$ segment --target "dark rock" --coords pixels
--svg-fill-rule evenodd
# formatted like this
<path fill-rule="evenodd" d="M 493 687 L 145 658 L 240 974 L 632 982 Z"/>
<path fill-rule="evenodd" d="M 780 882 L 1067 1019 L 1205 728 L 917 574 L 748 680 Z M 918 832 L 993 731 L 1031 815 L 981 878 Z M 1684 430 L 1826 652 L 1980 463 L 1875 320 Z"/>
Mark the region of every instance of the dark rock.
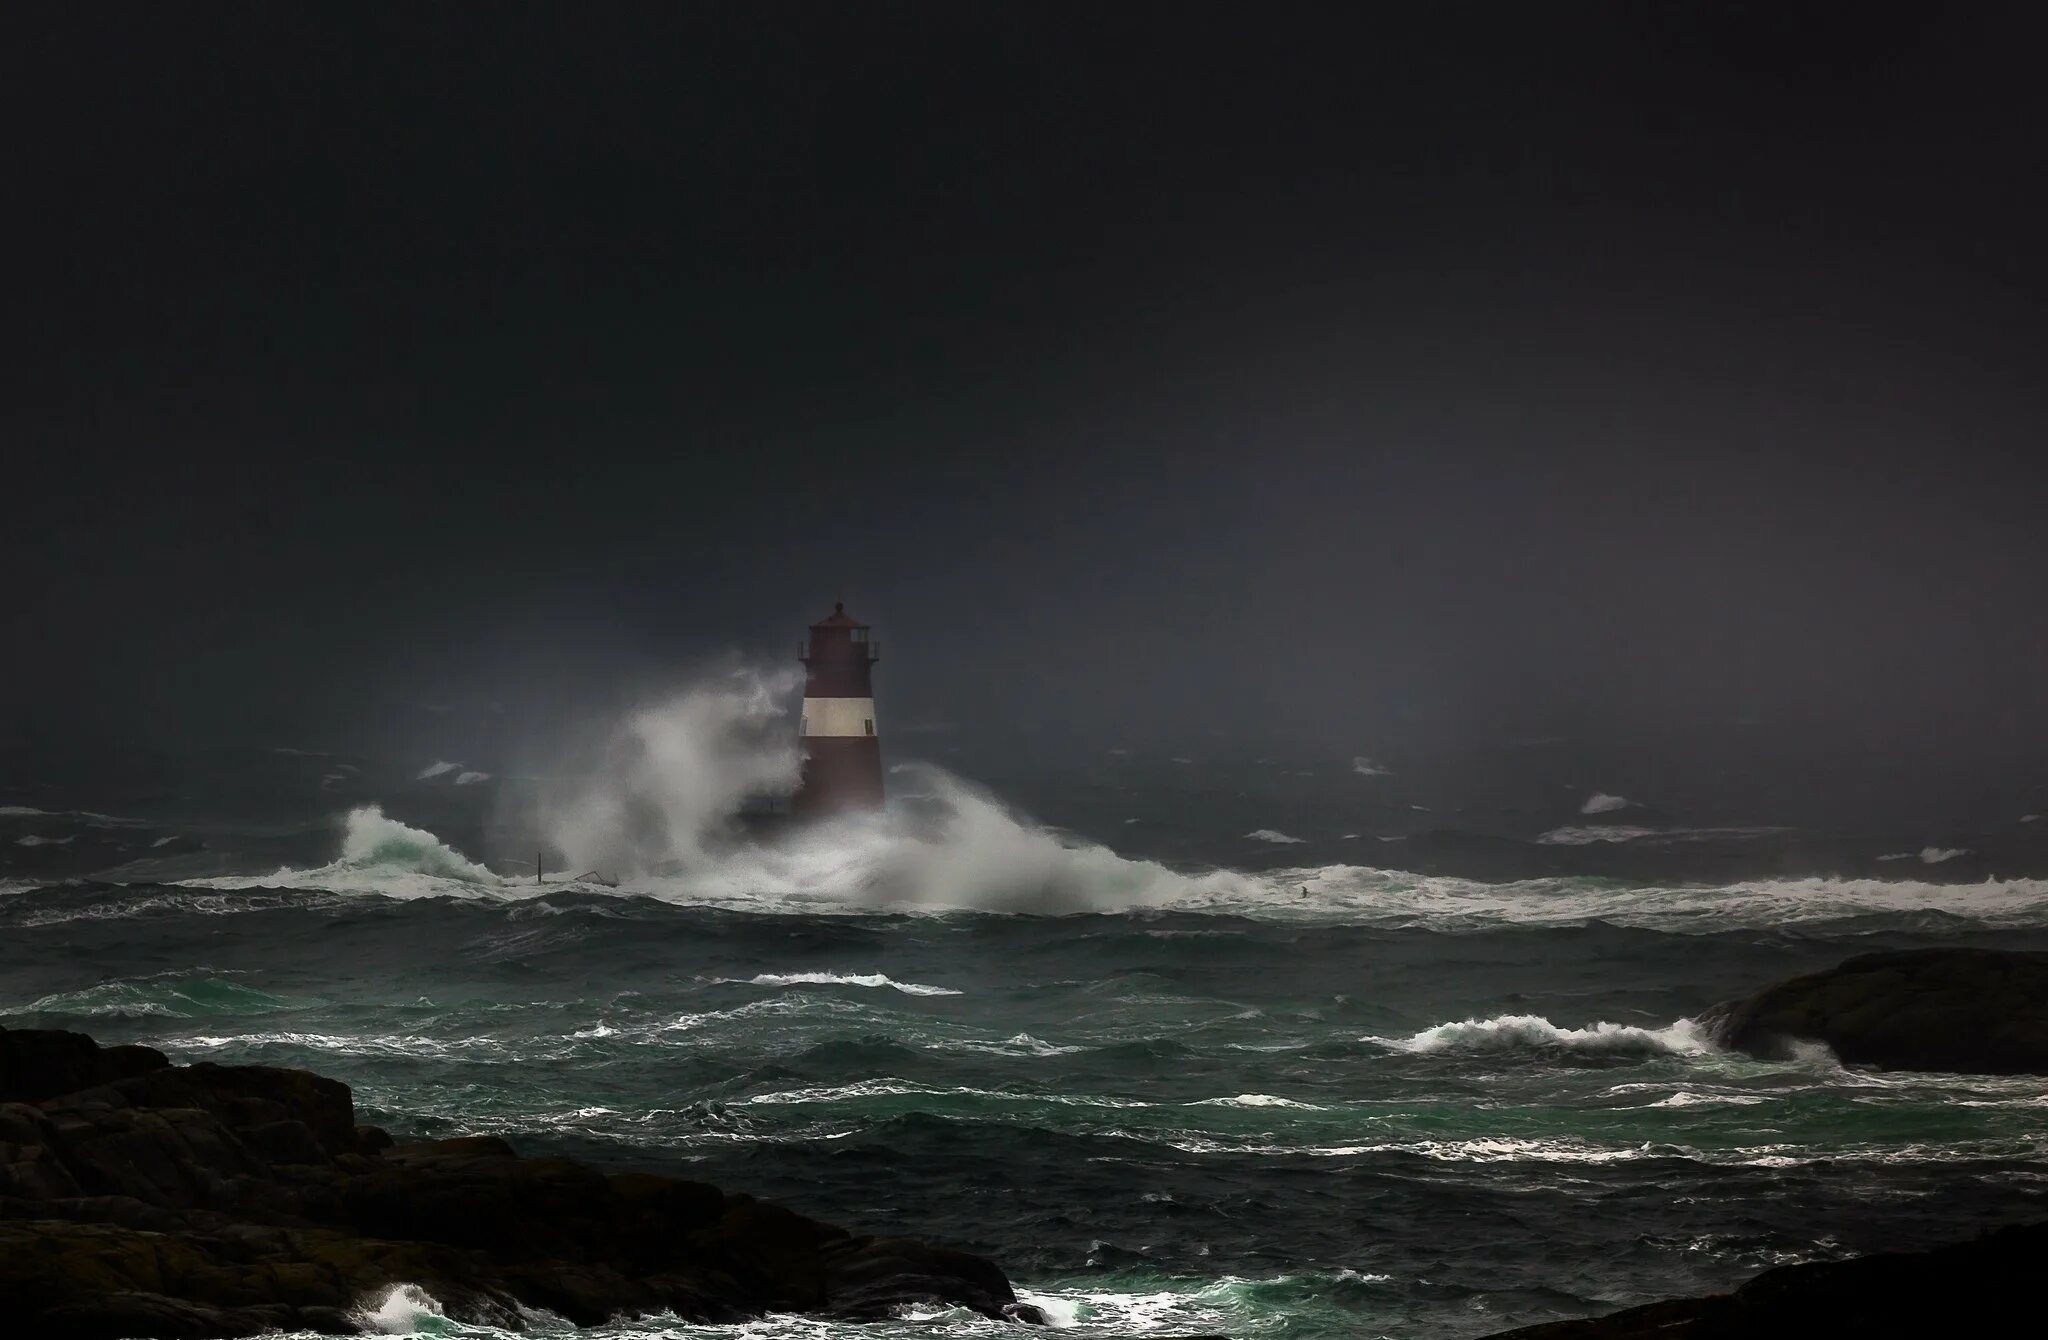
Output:
<path fill-rule="evenodd" d="M 229 1337 L 279 1330 L 354 1331 L 349 1313 L 402 1284 L 425 1289 L 454 1319 L 517 1328 L 521 1306 L 545 1308 L 581 1325 L 664 1310 L 692 1322 L 737 1322 L 774 1310 L 879 1319 L 912 1302 L 965 1306 L 992 1318 L 1035 1319 L 997 1267 L 980 1257 L 903 1239 L 858 1238 L 787 1209 L 696 1182 L 644 1174 L 605 1174 L 565 1158 L 522 1158 L 502 1139 L 485 1136 L 398 1145 L 383 1131 L 356 1125 L 347 1086 L 302 1071 L 210 1065 L 172 1067 L 147 1049 L 100 1049 L 83 1035 L 0 1029 L 10 1092 L 39 1098 L 0 1104 L 0 1313 L 44 1340 Z"/>
<path fill-rule="evenodd" d="M 1797 1040 L 1824 1042 L 1843 1063 L 1895 1069 L 2002 1074 L 2048 1074 L 2048 953 L 1966 949 L 1931 949 L 1868 954 L 1849 959 L 1835 968 L 1773 985 L 1744 999 L 1715 1006 L 1702 1014 L 1700 1022 L 1720 1045 L 1760 1055 L 1779 1055 Z"/>
<path fill-rule="evenodd" d="M 354 1147 L 357 1152 L 365 1154 L 376 1154 L 381 1153 L 393 1147 L 395 1140 L 387 1131 L 375 1126 L 358 1124 L 355 1128 L 354 1137 Z"/>
<path fill-rule="evenodd" d="M 59 1030 L 14 1030 L 0 1027 L 0 1102 L 35 1102 L 165 1068 L 169 1059 L 153 1049 L 136 1046 L 101 1047 L 87 1035 Z"/>
<path fill-rule="evenodd" d="M 964 1303 L 987 1315 L 1043 1321 L 1037 1309 L 1016 1303 L 1007 1279 L 990 1261 L 905 1238 L 845 1238 L 828 1244 L 823 1252 L 830 1315 L 841 1320 L 883 1320 L 906 1300 Z M 962 1286 L 979 1295 L 970 1302 Z"/>
<path fill-rule="evenodd" d="M 1732 1340 L 1786 1335 L 1903 1336 L 2003 1335 L 2016 1333 L 2011 1319 L 2031 1315 L 2039 1297 L 2031 1272 L 2048 1248 L 2048 1224 L 2002 1229 L 1974 1240 L 1926 1252 L 1879 1254 L 1843 1261 L 1777 1267 L 1756 1276 L 1731 1293 L 1653 1303 L 1595 1318 L 1547 1323 L 1496 1334 L 1494 1340 Z"/>

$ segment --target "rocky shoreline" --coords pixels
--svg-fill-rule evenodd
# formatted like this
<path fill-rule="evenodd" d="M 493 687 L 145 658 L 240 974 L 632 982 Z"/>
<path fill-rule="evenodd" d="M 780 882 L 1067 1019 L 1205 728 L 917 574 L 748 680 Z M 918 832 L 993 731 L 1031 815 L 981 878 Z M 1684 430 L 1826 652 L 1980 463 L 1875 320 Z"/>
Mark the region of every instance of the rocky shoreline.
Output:
<path fill-rule="evenodd" d="M 1743 999 L 1713 1006 L 1698 1021 L 1718 1045 L 1768 1057 L 1800 1042 L 1824 1043 L 1843 1063 L 1893 1069 L 1992 1074 L 2048 1074 L 2048 953 L 1959 948 L 1883 952 L 1854 956 L 1835 967 L 1770 986 Z"/>
<path fill-rule="evenodd" d="M 1928 949 L 1864 954 L 1822 971 L 1781 982 L 1703 1012 L 1698 1022 L 1717 1045 L 1769 1057 L 1807 1043 L 1825 1045 L 1844 1063 L 1878 1068 L 1992 1074 L 2048 1074 L 2048 953 L 1973 949 Z M 1997 1229 L 1978 1238 L 1925 1252 L 1875 1254 L 1848 1260 L 1782 1266 L 1761 1273 L 1730 1293 L 1658 1302 L 1592 1318 L 1549 1323 L 1500 1333 L 1491 1340 L 1711 1340 L 1784 1335 L 1970 1335 L 2007 1333 L 2003 1318 L 2026 1315 L 2036 1307 L 2032 1271 L 2048 1250 L 2048 1223 Z"/>
<path fill-rule="evenodd" d="M 1591 1318 L 1546 1323 L 1495 1334 L 1487 1340 L 1742 1340 L 1782 1336 L 1974 1336 L 2012 1334 L 2039 1305 L 2032 1272 L 2048 1249 L 2048 1224 L 2002 1228 L 1974 1240 L 1923 1252 L 1873 1254 L 1848 1260 L 1780 1266 L 1759 1274 L 1729 1293 L 1653 1303 Z"/>
<path fill-rule="evenodd" d="M 990 1260 L 916 1240 L 859 1235 L 704 1183 L 642 1173 L 607 1173 L 564 1158 L 522 1158 L 495 1136 L 397 1144 L 385 1131 L 357 1123 L 348 1086 L 306 1071 L 259 1066 L 177 1065 L 147 1046 L 102 1047 L 82 1033 L 0 1028 L 0 1313 L 42 1340 L 216 1340 L 273 1330 L 360 1331 L 363 1310 L 403 1285 L 425 1290 L 455 1319 L 523 1330 L 542 1312 L 585 1326 L 625 1315 L 669 1314 L 689 1322 L 737 1322 L 780 1311 L 843 1321 L 884 1320 L 918 1303 L 962 1307 L 998 1321 L 1043 1322 Z M 1703 1011 L 1700 1024 L 1722 1046 L 1767 1055 L 1818 1042 L 1849 1064 L 1976 1073 L 2048 1073 L 2048 954 L 1973 949 L 1866 954 Z M 2048 1224 L 2004 1228 L 1942 1249 L 1772 1268 L 1727 1294 L 1678 1299 L 1502 1333 L 1520 1340 L 1617 1340 L 1821 1333 L 1980 1333 L 2002 1310 L 2029 1307 L 2030 1266 L 2048 1250 Z"/>
<path fill-rule="evenodd" d="M 257 1066 L 175 1065 L 149 1047 L 101 1047 L 82 1033 L 0 1029 L 0 1314 L 38 1340 L 215 1340 L 279 1329 L 356 1333 L 356 1311 L 401 1284 L 426 1290 L 456 1319 L 519 1328 L 539 1309 L 585 1326 L 620 1315 L 667 1313 L 688 1321 L 729 1322 L 785 1311 L 841 1320 L 880 1320 L 911 1304 L 959 1305 L 996 1320 L 1043 1321 L 988 1259 L 914 1240 L 860 1235 L 709 1184 L 638 1173 L 608 1174 L 564 1158 L 523 1158 L 494 1136 L 397 1145 L 385 1131 L 357 1124 L 348 1086 L 304 1071 Z"/>

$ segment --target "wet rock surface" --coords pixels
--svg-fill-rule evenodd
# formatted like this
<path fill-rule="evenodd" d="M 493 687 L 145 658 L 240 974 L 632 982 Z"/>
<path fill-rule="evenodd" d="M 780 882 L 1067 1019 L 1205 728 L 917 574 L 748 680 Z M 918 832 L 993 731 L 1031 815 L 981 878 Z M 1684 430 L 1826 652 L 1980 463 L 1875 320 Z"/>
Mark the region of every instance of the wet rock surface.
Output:
<path fill-rule="evenodd" d="M 1730 1293 L 1660 1302 L 1587 1319 L 1548 1323 L 1499 1333 L 1492 1340 L 1726 1340 L 1783 1336 L 1971 1336 L 2017 1334 L 2033 1328 L 2028 1320 L 2039 1308 L 2033 1270 L 2048 1248 L 2048 1224 L 2000 1229 L 1977 1239 L 1925 1252 L 1877 1254 L 1843 1261 L 1782 1266 L 1763 1272 Z"/>
<path fill-rule="evenodd" d="M 255 1066 L 175 1065 L 148 1047 L 101 1048 L 82 1033 L 0 1029 L 0 1311 L 41 1340 L 201 1339 L 284 1329 L 355 1332 L 351 1311 L 399 1284 L 424 1288 L 455 1318 L 517 1328 L 524 1309 L 545 1309 L 579 1324 L 665 1310 L 690 1321 L 737 1321 L 771 1312 L 802 1312 L 846 1320 L 882 1319 L 911 1303 L 961 1305 L 992 1318 L 1040 1321 L 989 1260 L 909 1239 L 863 1236 L 703 1183 L 639 1173 L 608 1174 L 566 1158 L 524 1158 L 492 1136 L 397 1145 L 385 1131 L 357 1124 L 347 1086 L 304 1071 Z"/>
<path fill-rule="evenodd" d="M 1860 955 L 1827 970 L 1783 982 L 1702 1013 L 1699 1023 L 1719 1045 L 1762 1055 L 1778 1054 L 1800 1040 L 1825 1043 L 1844 1064 L 1911 1070 L 1997 1074 L 2048 1074 L 2048 953 L 1969 949 L 1929 949 Z"/>

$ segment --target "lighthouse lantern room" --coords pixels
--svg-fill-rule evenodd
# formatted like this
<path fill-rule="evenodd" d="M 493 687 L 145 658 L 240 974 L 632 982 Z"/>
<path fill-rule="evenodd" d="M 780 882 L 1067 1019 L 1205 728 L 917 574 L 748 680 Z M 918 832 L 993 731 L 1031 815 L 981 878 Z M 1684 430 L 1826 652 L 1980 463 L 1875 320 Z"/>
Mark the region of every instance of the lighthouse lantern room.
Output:
<path fill-rule="evenodd" d="M 836 603 L 832 614 L 811 626 L 808 644 L 800 649 L 800 659 L 807 671 L 800 732 L 803 757 L 802 779 L 791 808 L 799 818 L 881 809 L 885 797 L 870 671 L 879 654 L 879 646 L 870 636 L 870 628 L 845 613 L 843 603 Z"/>

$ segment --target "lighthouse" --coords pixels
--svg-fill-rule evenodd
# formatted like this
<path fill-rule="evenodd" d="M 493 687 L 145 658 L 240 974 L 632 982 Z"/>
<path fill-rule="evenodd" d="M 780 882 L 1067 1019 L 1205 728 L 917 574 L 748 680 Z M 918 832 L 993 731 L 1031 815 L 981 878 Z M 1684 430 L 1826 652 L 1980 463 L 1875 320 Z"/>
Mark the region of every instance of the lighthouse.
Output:
<path fill-rule="evenodd" d="M 845 613 L 843 603 L 836 603 L 831 615 L 810 626 L 808 644 L 800 649 L 800 659 L 807 672 L 800 730 L 803 760 L 801 782 L 791 806 L 794 815 L 804 818 L 881 809 L 884 798 L 881 760 L 871 682 L 871 667 L 880 655 L 868 627 Z"/>

